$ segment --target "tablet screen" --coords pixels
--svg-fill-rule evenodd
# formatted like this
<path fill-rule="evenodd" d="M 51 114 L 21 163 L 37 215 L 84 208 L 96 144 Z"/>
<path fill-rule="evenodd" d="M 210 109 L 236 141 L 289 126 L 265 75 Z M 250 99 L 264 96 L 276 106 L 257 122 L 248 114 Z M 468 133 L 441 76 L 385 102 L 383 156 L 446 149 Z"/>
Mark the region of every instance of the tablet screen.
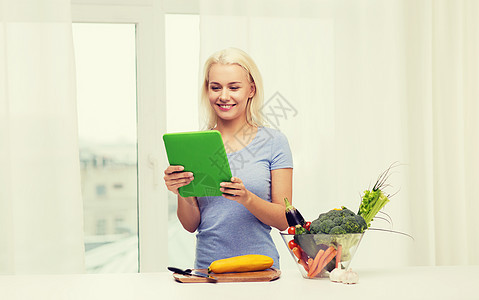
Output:
<path fill-rule="evenodd" d="M 201 131 L 163 134 L 163 138 L 170 166 L 171 165 L 180 165 L 184 166 L 184 171 L 192 172 L 194 176 L 194 180 L 189 184 L 179 188 L 179 194 L 183 197 L 190 197 L 221 196 L 220 185 L 221 182 L 230 181 L 232 176 L 224 145 L 219 131 L 213 130 Z"/>

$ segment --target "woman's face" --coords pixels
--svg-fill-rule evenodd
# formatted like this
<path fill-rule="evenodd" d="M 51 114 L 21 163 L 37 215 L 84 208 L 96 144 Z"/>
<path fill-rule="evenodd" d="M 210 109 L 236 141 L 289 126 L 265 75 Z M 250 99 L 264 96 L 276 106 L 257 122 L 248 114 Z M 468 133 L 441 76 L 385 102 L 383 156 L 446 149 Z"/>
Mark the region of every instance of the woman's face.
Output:
<path fill-rule="evenodd" d="M 246 119 L 246 110 L 248 99 L 254 96 L 255 90 L 254 84 L 249 82 L 247 72 L 240 66 L 236 64 L 227 65 L 215 63 L 217 64 L 212 65 L 209 72 L 208 95 L 210 103 L 219 118 L 226 121 L 232 121 L 242 119 Z"/>

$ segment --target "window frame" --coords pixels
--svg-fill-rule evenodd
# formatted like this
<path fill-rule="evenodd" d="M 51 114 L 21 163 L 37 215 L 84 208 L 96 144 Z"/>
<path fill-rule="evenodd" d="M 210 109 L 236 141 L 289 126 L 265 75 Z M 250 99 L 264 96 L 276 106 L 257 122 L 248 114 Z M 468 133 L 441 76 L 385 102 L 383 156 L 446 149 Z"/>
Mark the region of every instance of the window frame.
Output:
<path fill-rule="evenodd" d="M 164 2 L 151 0 L 71 0 L 72 23 L 123 23 L 136 24 L 136 71 L 137 93 L 137 186 L 137 210 L 139 249 L 139 272 L 156 272 L 165 270 L 168 262 L 168 233 L 165 229 L 168 225 L 168 196 L 166 188 L 162 188 L 162 170 L 167 164 L 166 156 L 161 137 L 166 131 L 166 107 L 165 50 Z M 165 1 L 171 4 L 175 1 Z M 185 7 L 189 5 L 184 1 Z"/>

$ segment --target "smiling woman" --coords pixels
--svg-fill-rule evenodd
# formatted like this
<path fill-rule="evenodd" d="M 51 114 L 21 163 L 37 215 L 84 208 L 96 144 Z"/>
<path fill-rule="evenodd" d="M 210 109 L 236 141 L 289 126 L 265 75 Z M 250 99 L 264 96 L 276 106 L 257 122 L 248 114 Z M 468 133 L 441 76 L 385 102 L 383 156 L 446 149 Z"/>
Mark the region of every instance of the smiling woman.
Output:
<path fill-rule="evenodd" d="M 292 191 L 292 159 L 288 141 L 282 133 L 274 129 L 264 127 L 260 120 L 258 108 L 262 103 L 262 80 L 256 65 L 250 56 L 241 50 L 234 48 L 229 48 L 215 53 L 206 60 L 204 68 L 204 80 L 202 86 L 202 103 L 210 113 L 209 124 L 221 133 L 225 146 L 233 177 L 228 181 L 222 182 L 218 188 L 222 192 L 222 196 L 210 197 L 183 197 L 178 194 L 178 188 L 190 184 L 195 175 L 184 171 L 182 166 L 169 166 L 165 171 L 164 179 L 167 189 L 177 195 L 177 217 L 187 231 L 196 233 L 196 253 L 195 268 L 207 268 L 213 261 L 234 256 L 249 254 L 263 254 L 274 260 L 274 267 L 279 268 L 279 255 L 270 233 L 272 227 L 283 231 L 287 226 L 284 203 L 284 197 L 291 199 Z"/>

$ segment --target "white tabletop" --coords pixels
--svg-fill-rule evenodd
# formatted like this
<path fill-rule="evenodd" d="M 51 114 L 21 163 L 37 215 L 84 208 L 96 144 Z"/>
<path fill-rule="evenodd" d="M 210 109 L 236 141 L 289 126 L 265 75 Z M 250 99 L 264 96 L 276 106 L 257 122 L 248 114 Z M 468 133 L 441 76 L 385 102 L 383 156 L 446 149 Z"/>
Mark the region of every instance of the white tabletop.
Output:
<path fill-rule="evenodd" d="M 479 283 L 479 266 L 454 266 L 452 267 L 409 267 L 389 269 L 361 269 L 355 270 L 359 275 L 359 284 L 349 285 L 331 282 L 327 279 L 315 280 L 303 279 L 298 270 L 282 270 L 281 279 L 271 282 L 235 283 L 179 283 L 174 280 L 171 273 L 109 274 L 46 275 L 0 275 L 0 300 L 30 299 L 40 300 L 73 299 L 187 299 L 292 299 L 296 300 L 329 299 L 333 300 L 344 299 L 352 300 L 363 299 L 479 299 L 479 295 L 476 291 Z"/>

